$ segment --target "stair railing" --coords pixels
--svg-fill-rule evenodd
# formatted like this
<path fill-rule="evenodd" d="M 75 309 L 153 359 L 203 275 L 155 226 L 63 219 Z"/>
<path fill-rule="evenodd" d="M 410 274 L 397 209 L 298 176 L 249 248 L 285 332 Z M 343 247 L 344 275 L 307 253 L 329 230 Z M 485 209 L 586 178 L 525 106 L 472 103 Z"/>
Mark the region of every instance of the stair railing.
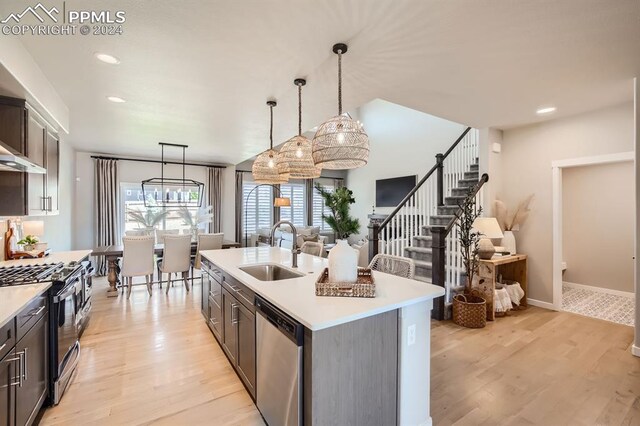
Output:
<path fill-rule="evenodd" d="M 459 220 L 462 209 L 462 204 L 447 225 L 430 227 L 432 239 L 432 284 L 445 288 L 445 295 L 434 300 L 434 304 L 432 314 L 433 318 L 440 320 L 444 319 L 445 315 L 445 305 L 451 302 L 453 295 L 453 290 L 460 287 L 460 283 L 464 270 L 457 232 L 459 224 Z M 472 196 L 475 197 L 476 206 L 482 206 L 482 193 L 481 189 L 485 183 L 489 180 L 488 174 L 484 173 L 476 185 L 473 190 Z M 463 203 L 470 202 L 467 198 Z"/>
<path fill-rule="evenodd" d="M 410 247 L 412 237 L 420 235 L 422 227 L 431 225 L 430 218 L 437 214 L 437 207 L 444 205 L 445 196 L 451 196 L 451 191 L 478 156 L 478 131 L 468 126 L 445 153 L 436 155 L 436 163 L 388 216 L 380 223 L 369 224 L 369 259 L 379 253 L 402 256 L 405 248 Z M 430 178 L 435 175 L 435 179 Z"/>

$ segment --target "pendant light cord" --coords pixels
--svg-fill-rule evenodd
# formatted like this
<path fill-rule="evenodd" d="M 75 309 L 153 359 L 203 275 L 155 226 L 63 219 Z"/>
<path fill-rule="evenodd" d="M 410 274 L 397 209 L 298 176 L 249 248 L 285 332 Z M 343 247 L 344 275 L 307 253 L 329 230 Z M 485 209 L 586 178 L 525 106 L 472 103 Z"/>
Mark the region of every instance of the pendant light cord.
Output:
<path fill-rule="evenodd" d="M 273 149 L 273 105 L 270 105 L 270 149 Z"/>
<path fill-rule="evenodd" d="M 302 85 L 298 83 L 298 131 L 299 135 L 302 135 L 302 129 L 301 131 L 302 121 L 302 102 L 301 98 L 302 94 Z"/>
<path fill-rule="evenodd" d="M 340 49 L 338 52 L 338 105 L 339 115 L 342 115 L 342 69 L 341 65 L 342 59 L 342 52 Z"/>

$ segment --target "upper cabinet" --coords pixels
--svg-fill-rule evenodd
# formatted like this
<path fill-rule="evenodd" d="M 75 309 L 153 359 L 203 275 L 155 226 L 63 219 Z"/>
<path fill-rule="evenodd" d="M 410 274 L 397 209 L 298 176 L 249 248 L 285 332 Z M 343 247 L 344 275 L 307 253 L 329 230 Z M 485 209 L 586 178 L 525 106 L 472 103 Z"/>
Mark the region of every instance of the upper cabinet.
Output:
<path fill-rule="evenodd" d="M 59 214 L 59 139 L 53 128 L 34 110 L 23 100 L 12 98 L 0 97 L 0 140 L 25 155 L 34 163 L 45 168 L 47 173 L 43 174 L 4 171 L 0 171 L 0 216 L 38 216 Z"/>

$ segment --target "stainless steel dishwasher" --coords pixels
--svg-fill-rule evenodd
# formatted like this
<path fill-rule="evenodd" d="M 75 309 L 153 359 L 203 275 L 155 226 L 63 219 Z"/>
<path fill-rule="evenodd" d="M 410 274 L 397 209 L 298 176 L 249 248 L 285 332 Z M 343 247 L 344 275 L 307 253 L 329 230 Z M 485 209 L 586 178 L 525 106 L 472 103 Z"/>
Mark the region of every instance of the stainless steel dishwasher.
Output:
<path fill-rule="evenodd" d="M 275 307 L 259 297 L 256 297 L 256 349 L 257 387 L 256 391 L 257 405 L 263 417 L 270 426 L 297 426 L 302 425 L 302 363 L 304 327 Z"/>

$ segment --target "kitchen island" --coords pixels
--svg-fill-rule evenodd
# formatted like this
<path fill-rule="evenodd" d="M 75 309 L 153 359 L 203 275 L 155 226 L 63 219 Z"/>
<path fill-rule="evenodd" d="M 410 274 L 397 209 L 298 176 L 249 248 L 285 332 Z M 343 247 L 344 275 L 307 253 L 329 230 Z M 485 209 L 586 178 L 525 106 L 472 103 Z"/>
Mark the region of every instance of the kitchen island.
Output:
<path fill-rule="evenodd" d="M 259 312 L 262 300 L 304 327 L 301 367 L 301 417 L 305 425 L 350 424 L 385 425 L 431 424 L 429 406 L 430 366 L 430 314 L 434 298 L 444 295 L 443 288 L 374 271 L 376 298 L 319 297 L 315 295 L 315 281 L 328 263 L 326 259 L 304 254 L 298 255 L 298 268 L 292 268 L 291 251 L 279 248 L 258 247 L 237 249 L 204 251 L 202 310 L 208 324 L 241 379 L 261 410 L 261 400 L 273 395 L 262 395 L 256 383 L 269 372 L 262 370 L 282 368 L 275 350 L 268 363 L 261 359 L 260 352 L 266 344 L 260 336 Z M 290 278 L 273 281 L 266 281 L 249 272 L 248 265 L 282 265 Z M 281 398 L 293 398 L 284 388 L 281 393 Z"/>

